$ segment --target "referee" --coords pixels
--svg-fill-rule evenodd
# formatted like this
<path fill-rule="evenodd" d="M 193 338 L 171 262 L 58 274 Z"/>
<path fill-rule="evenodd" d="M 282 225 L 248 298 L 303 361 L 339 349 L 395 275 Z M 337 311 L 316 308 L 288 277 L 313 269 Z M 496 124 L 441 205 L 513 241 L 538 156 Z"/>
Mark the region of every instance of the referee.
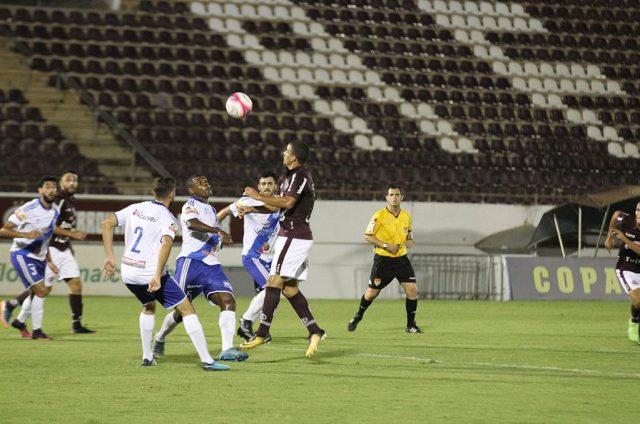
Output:
<path fill-rule="evenodd" d="M 348 324 L 348 331 L 355 331 L 365 312 L 382 290 L 396 278 L 406 294 L 406 307 L 407 321 L 405 332 L 410 333 L 424 333 L 416 324 L 415 319 L 417 307 L 417 291 L 415 274 L 411 263 L 407 255 L 407 248 L 412 248 L 415 244 L 412 236 L 411 217 L 409 213 L 399 207 L 403 199 L 402 190 L 399 185 L 393 184 L 388 186 L 386 198 L 388 204 L 373 215 L 365 231 L 365 240 L 374 245 L 375 254 L 368 287 L 361 299 L 359 308 L 352 320 Z"/>

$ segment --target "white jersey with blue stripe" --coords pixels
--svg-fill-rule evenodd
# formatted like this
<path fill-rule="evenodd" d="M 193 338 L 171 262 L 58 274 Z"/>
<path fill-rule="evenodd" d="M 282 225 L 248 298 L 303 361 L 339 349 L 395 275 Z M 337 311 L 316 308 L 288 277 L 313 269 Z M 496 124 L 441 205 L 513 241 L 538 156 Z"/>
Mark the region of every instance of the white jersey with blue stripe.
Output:
<path fill-rule="evenodd" d="M 188 221 L 195 219 L 211 227 L 218 228 L 220 227 L 215 208 L 210 204 L 202 202 L 195 198 L 191 198 L 182 206 L 181 225 L 183 241 L 178 258 L 185 257 L 201 261 L 209 265 L 215 265 L 220 264 L 217 254 L 222 242 L 222 238 L 216 233 L 212 233 L 189 230 L 187 225 Z"/>
<path fill-rule="evenodd" d="M 43 261 L 46 260 L 46 256 L 50 239 L 52 238 L 55 225 L 59 212 L 59 208 L 54 204 L 48 210 L 41 201 L 39 197 L 26 203 L 20 207 L 7 220 L 16 226 L 16 231 L 22 232 L 39 231 L 43 234 L 36 239 L 20 238 L 14 238 L 12 246 L 10 250 L 27 256 L 31 258 Z"/>
<path fill-rule="evenodd" d="M 177 226 L 176 218 L 163 203 L 156 201 L 146 201 L 133 204 L 115 213 L 119 226 L 125 226 L 125 247 L 122 258 L 122 270 L 123 278 L 127 277 L 127 283 L 138 284 L 147 284 L 149 280 L 155 273 L 158 261 L 158 256 L 163 236 L 175 237 Z"/>
<path fill-rule="evenodd" d="M 279 228 L 280 211 L 269 214 L 257 213 L 250 213 L 243 216 L 244 224 L 243 247 L 242 256 L 257 257 L 266 262 L 273 261 L 275 238 L 276 240 Z M 247 197 L 242 197 L 228 207 L 234 216 L 238 216 L 238 207 L 247 206 L 245 207 L 264 206 L 263 202 Z"/>

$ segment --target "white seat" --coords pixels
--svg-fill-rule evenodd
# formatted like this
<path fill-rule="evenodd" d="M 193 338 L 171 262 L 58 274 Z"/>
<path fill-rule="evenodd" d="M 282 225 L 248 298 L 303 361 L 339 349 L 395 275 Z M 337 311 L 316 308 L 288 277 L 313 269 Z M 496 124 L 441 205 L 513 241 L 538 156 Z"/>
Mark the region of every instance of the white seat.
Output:
<path fill-rule="evenodd" d="M 550 64 L 546 62 L 542 62 L 539 66 L 540 74 L 551 77 L 556 76 L 556 72 Z"/>
<path fill-rule="evenodd" d="M 232 47 L 243 48 L 244 46 L 242 37 L 238 34 L 228 34 L 226 37 L 227 44 Z"/>
<path fill-rule="evenodd" d="M 520 63 L 516 62 L 509 62 L 508 65 L 508 70 L 509 74 L 517 76 L 521 76 L 524 75 L 524 71 Z"/>
<path fill-rule="evenodd" d="M 313 53 L 311 60 L 314 66 L 321 67 L 325 68 L 329 67 L 327 56 L 324 54 L 316 52 L 317 53 Z"/>
<path fill-rule="evenodd" d="M 333 121 L 334 123 L 334 127 L 339 131 L 343 132 L 352 133 L 353 132 L 350 126 L 350 121 L 343 117 L 336 117 Z"/>
<path fill-rule="evenodd" d="M 318 99 L 313 102 L 313 104 L 314 110 L 319 113 L 325 115 L 333 115 L 334 113 L 329 104 L 326 100 L 322 99 Z"/>
<path fill-rule="evenodd" d="M 530 91 L 540 92 L 545 91 L 542 82 L 537 78 L 529 78 L 527 82 L 529 83 L 527 85 L 529 90 Z"/>
<path fill-rule="evenodd" d="M 437 116 L 434 112 L 430 105 L 426 103 L 419 103 L 417 108 L 417 112 L 419 116 L 427 118 L 437 118 Z"/>
<path fill-rule="evenodd" d="M 559 76 L 563 77 L 568 76 L 566 77 L 571 76 L 571 73 L 567 65 L 562 63 L 557 63 L 555 69 L 556 67 L 556 74 Z"/>
<path fill-rule="evenodd" d="M 498 74 L 503 75 L 507 75 L 510 73 L 509 72 L 504 62 L 498 61 L 493 61 L 492 64 L 493 71 Z"/>
<path fill-rule="evenodd" d="M 354 69 L 366 70 L 366 68 L 362 63 L 360 59 L 357 55 L 351 53 L 346 56 L 346 64 L 348 68 Z"/>
<path fill-rule="evenodd" d="M 207 14 L 213 16 L 219 16 L 223 15 L 223 13 L 222 4 L 213 2 L 211 2 L 207 4 Z"/>
<path fill-rule="evenodd" d="M 430 11 L 434 10 L 430 0 L 418 0 L 418 8 L 423 10 Z"/>
<path fill-rule="evenodd" d="M 493 45 L 491 45 L 489 49 L 489 56 L 500 59 L 505 59 L 504 53 L 500 47 Z"/>
<path fill-rule="evenodd" d="M 626 156 L 636 158 L 640 158 L 640 152 L 637 145 L 635 143 L 629 142 L 625 142 L 624 145 L 624 152 Z"/>
<path fill-rule="evenodd" d="M 508 8 L 507 4 L 501 2 L 497 2 L 495 5 L 495 12 L 500 15 L 507 16 L 511 15 L 510 14 L 510 10 Z"/>
<path fill-rule="evenodd" d="M 299 98 L 297 90 L 296 92 L 296 87 L 292 84 L 288 83 L 284 83 L 281 87 L 282 94 L 286 97 L 295 98 Z"/>
<path fill-rule="evenodd" d="M 450 122 L 443 120 L 439 120 L 436 125 L 437 131 L 441 134 L 447 135 L 451 135 L 455 134 L 452 127 Z"/>
<path fill-rule="evenodd" d="M 573 84 L 573 81 L 568 79 L 561 79 L 560 82 L 560 87 L 561 91 L 568 92 L 575 92 L 575 88 Z"/>
<path fill-rule="evenodd" d="M 305 11 L 300 7 L 296 6 L 292 6 L 294 7 L 289 7 L 289 13 L 291 17 L 294 21 L 300 21 L 309 20 L 309 19 L 306 15 Z"/>
<path fill-rule="evenodd" d="M 466 20 L 467 24 L 468 27 L 471 28 L 478 29 L 482 28 L 482 25 L 479 17 L 474 15 L 469 15 Z"/>
<path fill-rule="evenodd" d="M 283 20 L 286 20 L 290 18 L 290 14 L 288 8 L 284 6 L 275 6 L 273 10 L 274 12 L 273 14 L 275 18 Z"/>
<path fill-rule="evenodd" d="M 548 92 L 555 92 L 559 91 L 559 88 L 555 79 L 549 78 L 545 78 L 543 82 L 544 90 Z"/>
<path fill-rule="evenodd" d="M 255 64 L 261 64 L 262 62 L 260 53 L 254 50 L 246 50 L 245 53 L 245 59 L 248 63 Z"/>
<path fill-rule="evenodd" d="M 537 65 L 535 63 L 531 62 L 526 62 L 523 68 L 526 75 L 534 76 L 538 76 L 541 75 Z"/>
<path fill-rule="evenodd" d="M 419 116 L 415 106 L 413 104 L 405 102 L 400 105 L 400 114 L 411 118 L 416 118 Z"/>
<path fill-rule="evenodd" d="M 532 101 L 534 105 L 542 107 L 546 107 L 547 106 L 546 97 L 543 95 L 539 93 L 533 93 L 531 97 Z"/>
<path fill-rule="evenodd" d="M 280 79 L 280 75 L 278 71 L 275 67 L 268 66 L 263 69 L 263 73 L 264 77 L 268 80 L 279 81 Z"/>
<path fill-rule="evenodd" d="M 463 29 L 456 29 L 454 33 L 454 38 L 458 41 L 464 43 L 468 43 L 469 41 L 469 35 L 467 31 Z"/>
<path fill-rule="evenodd" d="M 542 22 L 538 19 L 534 18 L 530 18 L 529 20 L 528 18 L 528 27 L 530 31 L 541 32 L 547 32 L 547 30 L 543 27 Z"/>
<path fill-rule="evenodd" d="M 430 120 L 421 120 L 420 123 L 420 128 L 421 132 L 432 135 L 439 135 L 439 134 L 434 123 Z"/>
<path fill-rule="evenodd" d="M 280 68 L 280 76 L 281 80 L 286 81 L 296 81 L 298 80 L 296 72 L 293 68 L 287 67 L 284 67 Z"/>
<path fill-rule="evenodd" d="M 511 14 L 517 16 L 525 16 L 527 15 L 522 5 L 518 3 L 511 3 Z"/>
<path fill-rule="evenodd" d="M 354 69 L 348 71 L 348 76 L 347 74 L 348 81 L 352 84 L 360 85 L 364 85 L 365 83 L 364 76 L 363 74 L 360 70 Z"/>
<path fill-rule="evenodd" d="M 461 151 L 460 150 L 453 139 L 449 137 L 444 137 L 440 138 L 439 143 L 440 147 L 444 150 L 453 153 L 458 153 Z"/>
<path fill-rule="evenodd" d="M 266 50 L 262 51 L 262 62 L 265 64 L 271 65 L 275 65 L 279 63 L 276 55 L 273 51 L 269 50 Z"/>
<path fill-rule="evenodd" d="M 470 38 L 473 43 L 478 44 L 487 44 L 489 43 L 485 38 L 481 31 L 477 30 L 472 30 L 470 33 Z"/>
<path fill-rule="evenodd" d="M 445 27 L 450 27 L 451 25 L 448 15 L 444 15 L 444 14 L 439 13 L 435 15 L 437 16 L 435 21 L 437 25 Z"/>
<path fill-rule="evenodd" d="M 223 7 L 224 13 L 224 14 L 228 16 L 232 16 L 236 17 L 241 16 L 240 13 L 239 9 L 237 5 L 233 3 L 225 3 Z"/>
<path fill-rule="evenodd" d="M 514 29 L 521 31 L 527 31 L 529 28 L 526 20 L 520 17 L 514 17 L 512 23 L 513 21 L 513 25 Z"/>
<path fill-rule="evenodd" d="M 608 91 L 607 90 L 603 82 L 599 80 L 591 80 L 590 82 L 591 86 L 591 90 L 596 93 L 605 93 Z"/>
<path fill-rule="evenodd" d="M 459 149 L 461 152 L 472 153 L 478 153 L 478 149 L 475 148 L 472 141 L 469 139 L 465 137 L 460 137 L 457 144 Z"/>
<path fill-rule="evenodd" d="M 601 122 L 597 117 L 594 111 L 589 109 L 583 109 L 581 114 L 583 122 L 587 123 L 588 124 L 601 124 Z"/>
<path fill-rule="evenodd" d="M 369 84 L 378 85 L 382 85 L 382 83 L 378 74 L 379 73 L 369 70 L 365 72 L 365 81 Z"/>
<path fill-rule="evenodd" d="M 331 38 L 328 42 L 328 48 L 330 51 L 343 53 L 347 53 L 348 51 L 340 40 L 335 38 Z"/>
<path fill-rule="evenodd" d="M 448 12 L 449 10 L 446 3 L 444 1 L 440 0 L 435 0 L 432 2 L 432 6 L 434 10 L 442 12 Z"/>
<path fill-rule="evenodd" d="M 328 48 L 325 39 L 317 37 L 312 37 L 310 41 L 311 46 L 314 51 L 318 52 L 324 52 L 328 50 Z"/>
<path fill-rule="evenodd" d="M 211 18 L 208 20 L 208 24 L 209 28 L 215 31 L 222 32 L 226 32 L 224 23 L 221 19 L 217 18 Z"/>
<path fill-rule="evenodd" d="M 370 87 L 367 87 L 367 97 L 375 101 L 381 101 L 383 100 L 383 96 L 382 92 L 379 87 L 372 86 L 368 86 Z"/>
<path fill-rule="evenodd" d="M 332 112 L 337 115 L 344 116 L 352 116 L 353 114 L 348 110 L 347 106 L 344 101 L 338 100 L 333 100 L 330 105 Z"/>
<path fill-rule="evenodd" d="M 331 79 L 327 70 L 323 69 L 319 68 L 321 69 L 315 69 L 314 72 L 314 77 L 317 82 L 322 83 L 330 82 L 332 80 Z"/>
<path fill-rule="evenodd" d="M 314 90 L 312 86 L 308 84 L 301 84 L 299 85 L 298 86 L 298 92 L 300 97 L 308 99 L 313 99 L 318 98 L 318 97 Z"/>
<path fill-rule="evenodd" d="M 513 87 L 519 90 L 525 91 L 528 90 L 527 84 L 526 83 L 524 79 L 520 77 L 514 77 L 512 81 L 512 83 Z"/>
<path fill-rule="evenodd" d="M 587 76 L 599 78 L 603 77 L 598 66 L 593 64 L 589 64 L 586 68 L 586 72 Z"/>
<path fill-rule="evenodd" d="M 337 69 L 335 69 L 331 71 L 331 78 L 332 82 L 337 83 L 343 84 L 347 82 L 347 78 L 345 72 L 341 70 Z"/>
<path fill-rule="evenodd" d="M 371 145 L 374 150 L 379 150 L 388 151 L 393 150 L 388 144 L 385 138 L 380 135 L 373 135 L 370 140 L 371 140 Z"/>
<path fill-rule="evenodd" d="M 449 0 L 449 10 L 454 13 L 464 13 L 464 10 L 462 5 L 459 1 L 455 0 L 451 0 L 450 2 Z"/>
<path fill-rule="evenodd" d="M 580 64 L 574 63 L 575 64 L 571 64 L 571 74 L 576 78 L 582 78 L 586 77 L 586 73 L 585 70 Z"/>
<path fill-rule="evenodd" d="M 623 91 L 620 86 L 618 82 L 616 81 L 607 80 L 606 85 L 608 91 L 616 93 L 623 93 Z"/>
<path fill-rule="evenodd" d="M 607 149 L 609 154 L 613 156 L 621 158 L 626 156 L 625 155 L 625 154 L 622 147 L 620 143 L 616 142 L 609 142 L 607 145 Z"/>
<path fill-rule="evenodd" d="M 478 6 L 476 2 L 469 1 L 465 1 L 464 4 L 464 11 L 469 14 L 479 15 L 479 11 Z"/>
<path fill-rule="evenodd" d="M 225 27 L 228 32 L 239 33 L 244 33 L 244 29 L 242 29 L 240 22 L 240 21 L 234 18 L 227 18 L 225 21 Z"/>
<path fill-rule="evenodd" d="M 494 17 L 486 15 L 482 17 L 482 24 L 485 29 L 490 30 L 497 29 L 498 25 Z"/>
<path fill-rule="evenodd" d="M 254 49 L 259 50 L 264 50 L 264 48 L 260 43 L 258 39 L 255 35 L 247 33 L 243 34 L 243 42 L 245 47 Z"/>
<path fill-rule="evenodd" d="M 336 53 L 332 53 L 329 58 L 329 62 L 332 67 L 345 68 L 346 68 L 345 58 L 341 55 Z"/>
<path fill-rule="evenodd" d="M 567 109 L 566 113 L 566 117 L 567 121 L 575 123 L 581 124 L 584 122 L 581 115 L 580 111 L 579 111 L 575 109 Z"/>
<path fill-rule="evenodd" d="M 599 141 L 603 141 L 604 139 L 600 130 L 598 127 L 589 125 L 587 128 L 587 135 L 588 137 Z"/>
<path fill-rule="evenodd" d="M 552 93 L 547 95 L 547 103 L 548 103 L 550 107 L 559 108 L 563 108 L 567 107 L 562 103 L 561 97 L 556 94 Z"/>
<path fill-rule="evenodd" d="M 267 5 L 259 5 L 257 11 L 257 15 L 262 19 L 269 19 L 273 17 L 273 11 L 271 7 Z"/>
<path fill-rule="evenodd" d="M 278 59 L 280 64 L 282 65 L 291 66 L 295 64 L 296 62 L 291 52 L 282 50 L 278 52 Z"/>
<path fill-rule="evenodd" d="M 298 67 L 297 70 L 298 77 L 298 81 L 302 81 L 311 83 L 315 81 L 314 78 L 313 72 L 308 68 L 302 67 Z"/>
<path fill-rule="evenodd" d="M 327 34 L 324 30 L 323 26 L 317 22 L 313 22 L 309 23 L 309 30 L 312 35 L 321 36 L 326 37 Z"/>
<path fill-rule="evenodd" d="M 509 18 L 504 16 L 500 16 L 498 19 L 498 25 L 499 29 L 508 31 L 514 29 L 512 20 Z"/>
<path fill-rule="evenodd" d="M 357 148 L 365 150 L 371 150 L 371 145 L 369 137 L 366 136 L 362 134 L 359 134 L 354 137 L 354 146 Z"/>
<path fill-rule="evenodd" d="M 305 66 L 309 67 L 314 65 L 312 65 L 311 57 L 305 52 L 301 51 L 297 51 L 295 55 L 295 62 L 300 66 Z"/>
<path fill-rule="evenodd" d="M 248 4 L 243 4 L 240 9 L 240 12 L 243 17 L 248 17 L 253 18 L 257 17 L 255 8 L 252 5 Z"/>
<path fill-rule="evenodd" d="M 619 141 L 623 141 L 623 139 L 617 134 L 617 130 L 614 128 L 610 126 L 604 126 L 602 135 L 604 139 L 611 140 Z"/>
<path fill-rule="evenodd" d="M 385 87 L 383 93 L 384 91 L 384 98 L 389 101 L 396 102 L 402 101 L 402 99 L 399 94 L 398 90 L 392 87 Z"/>
<path fill-rule="evenodd" d="M 467 25 L 465 20 L 463 16 L 459 15 L 452 15 L 450 18 L 451 24 L 453 27 L 460 28 L 465 28 Z"/>
<path fill-rule="evenodd" d="M 496 13 L 495 9 L 492 3 L 486 1 L 482 1 L 480 4 L 480 11 L 481 11 L 483 15 L 495 15 Z"/>
<path fill-rule="evenodd" d="M 576 91 L 583 92 L 590 92 L 591 90 L 589 83 L 585 80 L 579 79 L 575 81 L 575 83 Z"/>
<path fill-rule="evenodd" d="M 359 133 L 369 134 L 373 132 L 367 127 L 366 123 L 362 118 L 358 117 L 355 117 L 351 119 L 351 128 L 352 128 L 354 132 Z"/>
<path fill-rule="evenodd" d="M 191 2 L 190 7 L 190 9 L 193 14 L 200 15 L 206 15 L 207 13 L 206 8 L 204 4 L 199 2 Z"/>
<path fill-rule="evenodd" d="M 305 22 L 295 21 L 292 25 L 292 31 L 297 34 L 304 35 L 309 35 L 311 34 L 309 30 L 309 28 Z"/>
<path fill-rule="evenodd" d="M 488 58 L 489 54 L 485 46 L 479 45 L 475 45 L 473 48 L 474 56 L 481 58 Z"/>

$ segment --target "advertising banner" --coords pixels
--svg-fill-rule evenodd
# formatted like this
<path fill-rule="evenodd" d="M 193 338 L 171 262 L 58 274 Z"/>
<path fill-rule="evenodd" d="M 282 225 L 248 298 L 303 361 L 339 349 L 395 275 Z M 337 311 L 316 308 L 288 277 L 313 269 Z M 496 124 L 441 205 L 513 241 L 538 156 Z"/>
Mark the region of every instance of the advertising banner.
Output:
<path fill-rule="evenodd" d="M 544 257 L 512 257 L 506 256 L 504 260 L 511 292 L 511 299 L 516 300 L 626 300 L 627 296 L 618 281 L 615 271 L 616 258 L 566 258 Z"/>

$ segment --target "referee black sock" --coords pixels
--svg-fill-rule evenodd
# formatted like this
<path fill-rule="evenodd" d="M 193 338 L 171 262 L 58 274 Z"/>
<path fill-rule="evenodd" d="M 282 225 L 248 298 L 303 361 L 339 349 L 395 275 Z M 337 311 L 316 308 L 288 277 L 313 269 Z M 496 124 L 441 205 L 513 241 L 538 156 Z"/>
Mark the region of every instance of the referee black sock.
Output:
<path fill-rule="evenodd" d="M 631 321 L 634 323 L 640 323 L 640 309 L 635 306 L 636 305 L 631 304 Z"/>
<path fill-rule="evenodd" d="M 407 327 L 410 327 L 415 325 L 415 319 L 417 308 L 417 299 L 410 299 L 406 298 L 405 305 L 407 317 Z"/>
<path fill-rule="evenodd" d="M 363 295 L 360 301 L 360 303 L 358 311 L 356 312 L 356 316 L 362 319 L 364 314 L 369 306 L 372 304 L 373 300 L 366 300 L 364 295 Z"/>

